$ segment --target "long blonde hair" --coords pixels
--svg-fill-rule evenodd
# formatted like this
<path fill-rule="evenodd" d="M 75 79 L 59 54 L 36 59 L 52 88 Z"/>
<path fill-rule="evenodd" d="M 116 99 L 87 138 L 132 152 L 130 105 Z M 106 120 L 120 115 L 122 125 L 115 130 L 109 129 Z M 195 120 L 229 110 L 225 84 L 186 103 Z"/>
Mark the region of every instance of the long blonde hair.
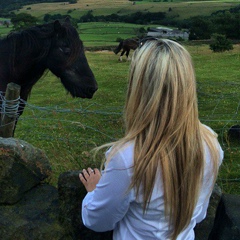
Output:
<path fill-rule="evenodd" d="M 173 228 L 172 239 L 176 239 L 179 234 L 190 222 L 198 196 L 203 176 L 204 162 L 203 142 L 205 141 L 209 148 L 212 158 L 213 174 L 216 180 L 218 168 L 218 153 L 215 142 L 216 136 L 201 124 L 198 117 L 198 112 L 196 88 L 195 74 L 192 62 L 191 57 L 187 50 L 179 44 L 170 40 L 159 40 L 147 41 L 143 46 L 135 51 L 132 59 L 129 74 L 129 82 L 124 114 L 125 126 L 126 129 L 125 136 L 115 143 L 112 143 L 113 147 L 109 158 L 116 153 L 121 146 L 130 141 L 134 141 L 134 171 L 130 188 L 135 188 L 138 197 L 142 188 L 143 189 L 144 211 L 146 211 L 150 201 L 155 182 L 159 169 L 161 170 L 164 189 L 164 193 L 165 215 L 170 217 L 169 223 Z"/>

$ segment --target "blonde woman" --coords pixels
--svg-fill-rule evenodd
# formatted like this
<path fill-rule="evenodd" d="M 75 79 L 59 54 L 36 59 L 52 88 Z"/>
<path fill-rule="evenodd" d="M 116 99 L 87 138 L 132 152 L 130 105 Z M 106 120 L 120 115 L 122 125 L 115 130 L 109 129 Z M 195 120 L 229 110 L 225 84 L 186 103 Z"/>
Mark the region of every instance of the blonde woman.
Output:
<path fill-rule="evenodd" d="M 88 193 L 82 203 L 82 219 L 86 227 L 98 232 L 113 230 L 113 240 L 152 240 L 160 239 L 183 240 L 194 239 L 194 226 L 205 218 L 210 196 L 217 177 L 219 167 L 223 158 L 223 152 L 218 142 L 216 134 L 208 127 L 199 121 L 196 91 L 196 83 L 194 70 L 191 58 L 187 50 L 179 44 L 170 40 L 147 40 L 135 52 L 130 66 L 129 81 L 124 117 L 126 130 L 124 137 L 113 143 L 107 144 L 101 147 L 111 146 L 106 155 L 105 168 L 102 173 L 97 169 L 86 168 L 79 176 Z"/>

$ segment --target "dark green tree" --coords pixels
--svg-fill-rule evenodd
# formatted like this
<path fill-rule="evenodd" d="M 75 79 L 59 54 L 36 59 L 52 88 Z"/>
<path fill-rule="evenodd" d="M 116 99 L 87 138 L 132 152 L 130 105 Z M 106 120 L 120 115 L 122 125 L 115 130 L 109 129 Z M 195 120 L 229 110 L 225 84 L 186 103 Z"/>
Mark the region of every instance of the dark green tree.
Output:
<path fill-rule="evenodd" d="M 89 11 L 84 15 L 80 18 L 80 22 L 92 22 L 96 19 L 95 18 L 92 13 L 92 10 Z"/>
<path fill-rule="evenodd" d="M 21 14 L 14 15 L 11 19 L 11 21 L 13 25 L 13 29 L 18 31 L 19 30 L 25 29 L 29 27 L 33 26 L 37 24 L 37 18 L 29 14 L 25 13 L 19 13 Z"/>
<path fill-rule="evenodd" d="M 227 38 L 234 39 L 239 39 L 240 37 L 240 13 L 232 13 L 228 11 L 224 11 L 216 14 L 211 17 L 213 23 L 215 27 L 215 32 L 220 33 L 218 34 L 226 35 Z"/>
<path fill-rule="evenodd" d="M 189 40 L 195 40 L 210 39 L 211 37 L 212 32 L 213 28 L 211 21 L 205 17 L 201 16 L 197 16 L 199 17 L 195 17 L 191 18 L 190 23 L 190 31 Z"/>
<path fill-rule="evenodd" d="M 134 29 L 135 31 L 135 33 L 138 38 L 142 38 L 145 37 L 147 32 L 144 28 L 145 27 L 142 27 Z"/>
<path fill-rule="evenodd" d="M 230 40 L 227 39 L 225 35 L 220 34 L 216 34 L 216 33 L 212 35 L 212 40 L 213 40 L 211 44 L 210 45 L 210 49 L 214 52 L 221 52 L 228 51 L 233 49 L 233 46 Z"/>

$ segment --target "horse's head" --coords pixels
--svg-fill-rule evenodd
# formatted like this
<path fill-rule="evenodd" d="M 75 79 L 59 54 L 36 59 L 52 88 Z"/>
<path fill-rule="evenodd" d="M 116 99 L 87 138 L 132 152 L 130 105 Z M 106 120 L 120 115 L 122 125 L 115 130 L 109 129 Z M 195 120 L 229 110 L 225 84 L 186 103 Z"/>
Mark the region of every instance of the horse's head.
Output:
<path fill-rule="evenodd" d="M 89 66 L 88 62 L 85 55 L 84 50 L 83 44 L 75 28 L 71 25 L 68 19 L 62 24 L 58 21 L 54 21 L 54 36 L 52 42 L 51 48 L 47 59 L 47 66 L 53 74 L 60 78 L 62 83 L 66 89 L 74 97 L 88 98 L 92 98 L 93 94 L 94 94 L 98 87 L 93 73 Z"/>

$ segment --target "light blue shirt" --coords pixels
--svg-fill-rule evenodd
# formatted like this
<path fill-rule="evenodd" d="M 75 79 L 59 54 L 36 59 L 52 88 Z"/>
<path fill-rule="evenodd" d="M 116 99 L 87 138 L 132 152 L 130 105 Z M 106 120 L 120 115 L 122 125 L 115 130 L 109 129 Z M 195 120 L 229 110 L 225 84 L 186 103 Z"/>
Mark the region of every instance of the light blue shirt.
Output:
<path fill-rule="evenodd" d="M 158 176 L 147 212 L 143 215 L 143 200 L 141 195 L 137 200 L 133 189 L 128 191 L 133 172 L 133 160 L 134 144 L 132 143 L 121 149 L 111 160 L 104 171 L 102 176 L 94 191 L 88 193 L 85 197 L 82 203 L 82 218 L 85 226 L 97 232 L 101 232 L 113 230 L 113 240 L 157 240 L 155 239 L 168 240 L 170 232 L 168 221 L 164 214 L 164 206 L 163 187 L 161 175 Z M 176 240 L 191 240 L 195 238 L 194 231 L 194 226 L 205 218 L 211 192 L 211 187 L 213 179 L 210 162 L 210 154 L 208 149 L 205 144 L 205 157 L 206 161 L 204 173 L 204 181 L 201 189 L 199 198 L 189 225 L 182 231 Z M 219 144 L 219 150 L 220 154 L 219 165 L 221 164 L 223 157 L 223 152 Z"/>

